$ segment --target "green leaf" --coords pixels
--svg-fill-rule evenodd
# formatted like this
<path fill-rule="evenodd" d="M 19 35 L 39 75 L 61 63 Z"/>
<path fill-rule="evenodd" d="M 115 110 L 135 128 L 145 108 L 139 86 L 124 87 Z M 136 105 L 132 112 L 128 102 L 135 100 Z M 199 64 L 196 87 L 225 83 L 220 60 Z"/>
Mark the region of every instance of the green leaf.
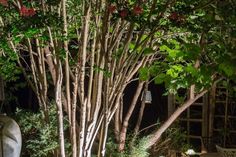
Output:
<path fill-rule="evenodd" d="M 169 41 L 170 43 L 174 45 L 174 49 L 180 49 L 180 43 L 177 41 L 173 39 Z"/>
<path fill-rule="evenodd" d="M 183 66 L 181 65 L 174 65 L 173 67 L 176 71 L 181 72 L 183 71 Z"/>
<path fill-rule="evenodd" d="M 165 81 L 166 75 L 167 74 L 162 73 L 157 76 L 156 77 L 154 80 L 154 83 L 157 84 L 161 84 Z"/>
<path fill-rule="evenodd" d="M 197 69 L 191 65 L 188 65 L 185 69 L 188 74 L 189 72 L 192 76 L 196 76 L 197 74 Z"/>
<path fill-rule="evenodd" d="M 151 67 L 150 65 L 149 71 L 150 75 L 155 76 L 156 76 L 157 73 L 158 75 L 159 71 L 160 73 L 161 67 L 160 65 L 152 65 Z"/>
<path fill-rule="evenodd" d="M 135 46 L 135 44 L 131 42 L 129 45 L 129 49 L 132 50 L 134 50 Z"/>
<path fill-rule="evenodd" d="M 144 67 L 140 69 L 139 72 L 139 78 L 144 81 L 149 79 L 149 71 L 147 67 Z"/>
<path fill-rule="evenodd" d="M 178 73 L 176 73 L 174 69 L 171 69 L 167 70 L 166 74 L 172 77 L 173 78 L 177 78 L 178 77 Z"/>
<path fill-rule="evenodd" d="M 228 63 L 222 63 L 219 65 L 219 69 L 223 71 L 227 76 L 231 76 L 234 75 L 235 71 L 236 68 Z"/>
<path fill-rule="evenodd" d="M 24 33 L 25 37 L 30 38 L 34 36 L 35 35 L 40 32 L 39 29 L 34 28 L 30 28 L 32 29 L 29 29 Z"/>
<path fill-rule="evenodd" d="M 143 52 L 144 56 L 145 55 L 151 54 L 155 52 L 152 48 L 145 48 Z"/>
<path fill-rule="evenodd" d="M 21 36 L 17 36 L 13 38 L 13 42 L 16 44 L 20 43 L 23 37 Z"/>
<path fill-rule="evenodd" d="M 160 51 L 164 51 L 169 52 L 172 50 L 166 45 L 163 45 L 161 46 L 160 47 Z"/>
<path fill-rule="evenodd" d="M 170 50 L 169 52 L 169 56 L 174 59 L 175 57 L 176 59 L 176 51 L 174 50 Z"/>

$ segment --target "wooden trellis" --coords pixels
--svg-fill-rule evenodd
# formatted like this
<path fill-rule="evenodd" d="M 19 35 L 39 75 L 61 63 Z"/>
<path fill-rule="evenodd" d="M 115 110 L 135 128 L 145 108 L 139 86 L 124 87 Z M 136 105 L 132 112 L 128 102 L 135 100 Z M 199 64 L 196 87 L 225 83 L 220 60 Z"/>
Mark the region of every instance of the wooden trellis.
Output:
<path fill-rule="evenodd" d="M 229 93 L 231 92 L 220 84 L 216 86 L 215 86 L 213 92 L 214 90 L 214 94 L 212 94 L 212 109 L 210 110 L 212 117 L 210 120 L 210 127 L 209 132 L 211 137 L 215 138 L 215 143 L 216 143 L 224 147 L 236 147 L 236 98 L 235 93 Z"/>
<path fill-rule="evenodd" d="M 188 143 L 190 144 L 197 143 L 198 149 L 197 151 L 199 151 L 206 146 L 209 151 L 215 151 L 215 144 L 218 144 L 224 147 L 236 147 L 236 93 L 231 93 L 220 83 L 212 87 L 211 91 L 206 94 L 196 102 L 182 114 L 179 118 L 180 123 L 185 130 L 187 134 Z M 170 95 L 168 99 L 168 112 L 170 116 L 171 114 L 178 105 L 175 100 L 174 96 Z"/>
<path fill-rule="evenodd" d="M 193 144 L 194 142 L 196 147 L 196 142 L 198 147 L 196 151 L 201 151 L 202 145 L 202 137 L 205 137 L 209 135 L 207 135 L 208 123 L 207 119 L 208 105 L 208 94 L 205 94 L 203 97 L 198 100 L 193 104 L 192 104 L 190 108 L 189 108 L 184 112 L 180 115 L 179 119 L 181 127 L 186 130 L 187 140 L 188 144 Z M 178 107 L 179 104 L 176 102 L 173 96 L 169 96 L 169 109 L 167 110 L 174 110 L 171 108 L 175 108 Z M 170 111 L 169 114 L 171 114 Z"/>

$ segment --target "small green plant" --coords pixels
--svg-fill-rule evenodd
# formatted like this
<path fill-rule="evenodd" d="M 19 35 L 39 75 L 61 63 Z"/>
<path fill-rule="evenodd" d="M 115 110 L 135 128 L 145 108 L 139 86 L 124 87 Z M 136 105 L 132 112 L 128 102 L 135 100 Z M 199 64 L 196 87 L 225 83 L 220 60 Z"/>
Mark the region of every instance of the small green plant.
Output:
<path fill-rule="evenodd" d="M 192 146 L 187 143 L 187 139 L 186 132 L 180 127 L 178 123 L 175 123 L 172 127 L 168 128 L 164 134 L 163 135 L 161 139 L 161 140 L 158 141 L 153 148 L 153 152 L 152 153 L 156 155 L 167 155 L 169 150 L 174 150 L 178 152 L 184 152 L 190 148 L 192 148 Z"/>
<path fill-rule="evenodd" d="M 107 156 L 110 157 L 148 157 L 149 155 L 149 153 L 145 146 L 145 142 L 146 143 L 148 139 L 147 137 L 137 138 L 137 136 L 134 140 L 132 136 L 133 135 L 129 135 L 127 139 L 127 143 L 126 148 L 123 152 L 118 152 L 118 144 L 116 144 L 114 139 L 113 138 L 109 138 L 106 145 L 107 152 Z"/>
<path fill-rule="evenodd" d="M 49 121 L 47 124 L 43 119 L 43 115 L 41 112 L 35 113 L 23 110 L 18 109 L 16 113 L 19 125 L 21 129 L 23 139 L 23 143 L 22 156 L 39 157 L 51 157 L 55 155 L 56 154 L 59 147 L 58 138 L 57 118 L 57 114 L 55 105 L 51 105 L 49 109 Z M 70 148 L 70 147 L 67 141 L 66 148 L 67 146 L 68 153 Z M 68 127 L 68 126 L 67 123 L 64 127 L 65 131 Z"/>
<path fill-rule="evenodd" d="M 148 157 L 149 155 L 149 153 L 147 149 L 146 144 L 147 143 L 149 138 L 147 137 L 141 137 L 143 138 L 139 138 L 137 142 L 136 142 L 134 146 L 131 146 L 132 149 L 130 151 L 130 156 L 128 157 Z"/>

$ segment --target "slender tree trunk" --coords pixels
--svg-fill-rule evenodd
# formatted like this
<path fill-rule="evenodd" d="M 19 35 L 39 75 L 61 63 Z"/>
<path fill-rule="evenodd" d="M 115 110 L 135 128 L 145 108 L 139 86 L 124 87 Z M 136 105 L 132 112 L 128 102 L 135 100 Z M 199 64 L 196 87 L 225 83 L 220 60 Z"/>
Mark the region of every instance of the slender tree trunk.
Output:
<path fill-rule="evenodd" d="M 82 42 L 81 55 L 79 59 L 81 60 L 80 77 L 79 81 L 80 83 L 80 97 L 81 101 L 80 116 L 80 129 L 79 148 L 79 157 L 83 157 L 84 156 L 86 143 L 86 137 L 87 135 L 86 136 L 87 121 L 86 123 L 87 117 L 86 119 L 87 111 L 87 105 L 88 101 L 87 98 L 85 98 L 86 95 L 84 89 L 85 91 L 85 67 L 87 51 L 88 37 L 89 26 L 90 16 L 90 6 L 87 7 L 85 11 L 85 15 L 83 21 L 83 27 Z"/>
<path fill-rule="evenodd" d="M 68 41 L 68 31 L 67 26 L 68 28 L 67 20 L 67 16 L 66 1 L 68 0 L 63 0 L 61 1 L 62 9 L 63 25 L 63 35 L 65 39 L 64 41 L 63 39 L 63 48 L 65 52 L 66 55 L 65 60 L 65 81 L 66 95 L 67 105 L 67 109 L 69 120 L 70 132 L 72 133 L 71 123 L 72 123 L 71 104 L 71 97 L 70 92 L 71 94 L 70 87 L 70 77 L 69 73 L 70 69 L 69 64 L 69 58 Z"/>
<path fill-rule="evenodd" d="M 61 65 L 60 63 L 58 64 L 57 79 L 55 91 L 55 96 L 57 108 L 58 113 L 59 133 L 60 152 L 61 157 L 65 157 L 65 153 L 64 136 L 64 131 L 63 127 L 64 129 L 63 120 L 63 112 L 61 96 L 62 76 L 63 78 Z"/>
<path fill-rule="evenodd" d="M 119 147 L 119 151 L 123 151 L 125 147 L 125 143 L 127 131 L 127 129 L 129 121 L 130 118 L 136 105 L 138 99 L 140 95 L 143 88 L 143 86 L 144 82 L 139 82 L 138 86 L 136 90 L 136 92 L 134 96 L 128 111 L 124 119 L 122 128 L 120 134 L 120 140 Z"/>
<path fill-rule="evenodd" d="M 140 109 L 138 117 L 135 128 L 134 129 L 134 134 L 135 136 L 138 135 L 138 131 L 139 131 L 142 120 L 145 107 L 146 103 L 145 105 L 145 97 L 144 97 L 146 94 L 148 90 L 148 83 L 146 80 L 145 85 L 145 86 L 143 94 L 143 99 L 142 100 Z"/>
<path fill-rule="evenodd" d="M 77 125 L 76 116 L 77 101 L 78 87 L 78 67 L 76 67 L 75 72 L 75 77 L 74 86 L 73 95 L 71 113 L 71 132 L 72 136 L 71 134 L 72 142 L 72 157 L 77 157 L 77 138 L 76 123 Z"/>
<path fill-rule="evenodd" d="M 105 157 L 106 148 L 105 146 L 107 137 L 108 129 L 108 125 L 109 123 L 105 119 L 104 117 L 104 122 L 103 122 L 101 131 L 99 144 L 98 157 Z"/>

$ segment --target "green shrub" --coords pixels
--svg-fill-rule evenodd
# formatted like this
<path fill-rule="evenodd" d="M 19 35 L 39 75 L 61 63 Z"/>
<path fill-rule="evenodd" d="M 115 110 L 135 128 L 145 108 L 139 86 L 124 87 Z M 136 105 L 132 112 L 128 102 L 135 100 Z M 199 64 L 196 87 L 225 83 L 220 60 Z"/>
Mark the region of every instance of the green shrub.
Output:
<path fill-rule="evenodd" d="M 135 138 L 134 141 L 130 141 L 133 140 L 133 136 L 132 135 L 128 135 L 126 142 L 125 151 L 121 152 L 118 152 L 118 146 L 113 138 L 109 138 L 106 145 L 107 152 L 106 153 L 108 157 L 147 157 L 149 156 L 149 152 L 148 151 L 145 147 L 145 143 L 146 143 L 148 138 L 147 137 L 139 138 Z"/>
<path fill-rule="evenodd" d="M 187 136 L 185 131 L 182 129 L 178 123 L 177 121 L 176 123 L 171 126 L 171 127 L 166 130 L 162 136 L 162 137 L 153 147 L 152 154 L 154 154 L 158 156 L 160 155 L 164 155 L 168 154 L 169 149 L 170 150 L 174 150 L 178 152 L 184 152 L 188 150 L 190 148 L 192 148 L 192 146 L 188 144 L 187 140 Z"/>
<path fill-rule="evenodd" d="M 54 156 L 54 155 L 57 151 L 59 147 L 58 138 L 58 130 L 57 126 L 58 126 L 57 118 L 57 114 L 55 105 L 51 105 L 49 109 L 49 121 L 47 124 L 43 119 L 43 115 L 41 112 L 35 113 L 23 110 L 17 110 L 16 114 L 18 121 L 18 123 L 21 129 L 23 141 L 22 156 L 39 157 L 49 157 Z M 66 144 L 67 152 L 69 152 L 70 147 L 67 141 Z M 64 124 L 65 124 L 64 128 L 65 130 L 69 127 L 66 123 L 66 118 Z"/>

